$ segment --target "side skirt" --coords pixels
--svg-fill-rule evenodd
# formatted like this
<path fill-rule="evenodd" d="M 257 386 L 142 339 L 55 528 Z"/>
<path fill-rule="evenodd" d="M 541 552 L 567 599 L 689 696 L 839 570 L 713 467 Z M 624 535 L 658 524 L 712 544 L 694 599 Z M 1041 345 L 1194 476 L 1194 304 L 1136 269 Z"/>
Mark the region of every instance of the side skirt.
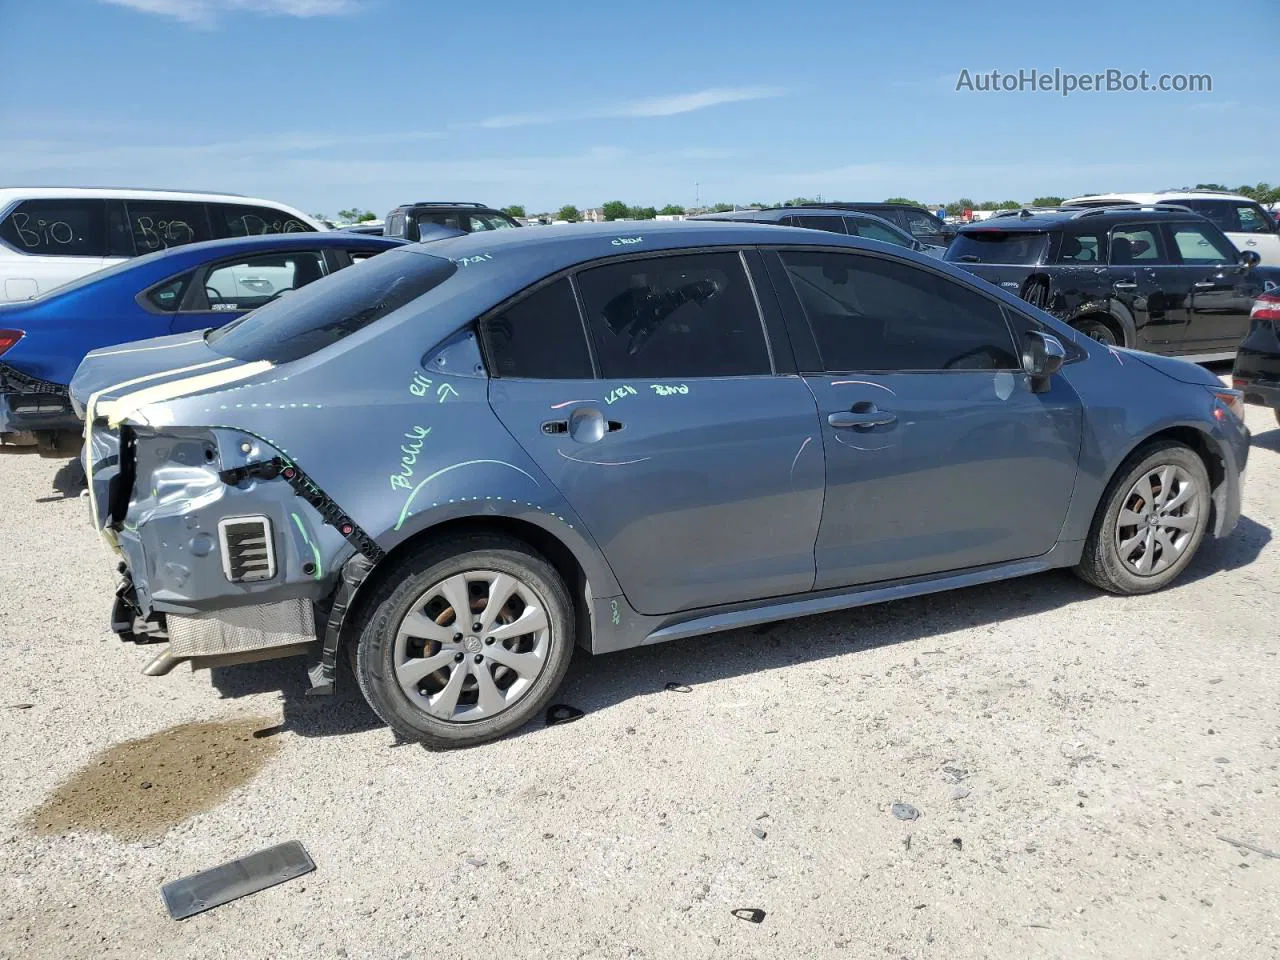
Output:
<path fill-rule="evenodd" d="M 772 599 L 768 601 L 691 611 L 665 616 L 648 616 L 634 612 L 623 598 L 595 598 L 593 653 L 604 653 L 782 620 L 815 615 L 888 601 L 984 584 L 1075 565 L 1082 555 L 1083 541 L 1064 541 L 1040 557 L 953 572 Z"/>

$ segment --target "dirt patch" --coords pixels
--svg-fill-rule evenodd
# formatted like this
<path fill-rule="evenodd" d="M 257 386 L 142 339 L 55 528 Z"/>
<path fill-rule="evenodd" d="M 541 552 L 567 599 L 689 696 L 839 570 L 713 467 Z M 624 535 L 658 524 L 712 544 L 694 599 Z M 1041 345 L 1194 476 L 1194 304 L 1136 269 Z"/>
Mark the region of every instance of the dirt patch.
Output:
<path fill-rule="evenodd" d="M 218 723 L 188 723 L 114 746 L 94 757 L 26 817 L 27 828 L 40 835 L 61 835 L 78 832 L 102 832 L 130 841 L 159 836 L 188 817 L 216 806 L 230 791 L 250 780 L 279 749 L 279 739 L 255 734 L 272 728 L 273 719 L 257 717 Z"/>

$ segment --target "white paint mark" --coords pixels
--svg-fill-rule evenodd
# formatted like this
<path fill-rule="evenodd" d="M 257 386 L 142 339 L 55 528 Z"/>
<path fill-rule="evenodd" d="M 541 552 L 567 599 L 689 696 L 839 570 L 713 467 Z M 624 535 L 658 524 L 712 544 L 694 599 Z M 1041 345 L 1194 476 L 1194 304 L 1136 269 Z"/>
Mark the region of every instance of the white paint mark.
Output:
<path fill-rule="evenodd" d="M 794 472 L 800 457 L 804 450 L 811 441 L 813 436 L 807 436 L 800 446 L 794 458 L 791 467 L 790 476 L 793 481 L 794 478 Z"/>
<path fill-rule="evenodd" d="M 571 456 L 564 453 L 563 451 L 557 450 L 557 452 L 562 458 L 579 463 L 606 466 L 615 466 L 633 464 L 646 461 L 651 458 L 645 457 L 632 460 L 623 461 L 607 462 L 585 459 Z"/>

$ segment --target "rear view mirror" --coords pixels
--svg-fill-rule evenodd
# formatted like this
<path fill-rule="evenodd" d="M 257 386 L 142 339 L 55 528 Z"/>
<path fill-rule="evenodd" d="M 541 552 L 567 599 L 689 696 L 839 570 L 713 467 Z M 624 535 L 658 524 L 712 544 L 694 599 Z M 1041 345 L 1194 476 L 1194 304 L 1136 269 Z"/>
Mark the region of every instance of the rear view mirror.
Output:
<path fill-rule="evenodd" d="M 1258 265 L 1262 261 L 1260 256 L 1255 250 L 1246 250 L 1240 252 L 1238 260 L 1239 265 L 1242 270 L 1247 271 Z"/>
<path fill-rule="evenodd" d="M 1055 337 L 1049 334 L 1036 331 L 1027 333 L 1022 360 L 1024 370 L 1029 376 L 1032 393 L 1041 393 L 1049 390 L 1051 378 L 1061 369 L 1066 357 L 1066 352 L 1061 342 Z"/>

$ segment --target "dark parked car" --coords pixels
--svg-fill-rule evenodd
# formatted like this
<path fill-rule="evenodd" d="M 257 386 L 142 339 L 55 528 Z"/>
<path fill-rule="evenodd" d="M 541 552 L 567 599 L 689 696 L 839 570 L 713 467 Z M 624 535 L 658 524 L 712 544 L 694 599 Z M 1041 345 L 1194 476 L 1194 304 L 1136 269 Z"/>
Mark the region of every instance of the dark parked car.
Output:
<path fill-rule="evenodd" d="M 1099 342 L 1201 361 L 1230 359 L 1247 331 L 1252 304 L 1278 272 L 1259 265 L 1256 252 L 1239 252 L 1214 224 L 1187 210 L 1129 205 L 1108 208 L 1021 210 L 962 227 L 946 251 L 945 259 L 1044 309 Z"/>
<path fill-rule="evenodd" d="M 211 333 L 170 340 L 166 351 L 86 358 L 72 386 L 91 426 L 85 451 L 92 517 L 124 562 L 113 624 L 124 639 L 170 642 L 148 669 L 155 674 L 186 658 L 196 667 L 291 654 L 311 656 L 313 691 L 332 691 L 337 657 L 345 647 L 368 702 L 399 735 L 438 747 L 482 742 L 518 727 L 548 704 L 577 645 L 599 653 L 1065 567 L 1120 595 L 1155 591 L 1180 574 L 1206 535 L 1227 535 L 1236 523 L 1249 440 L 1238 395 L 1193 363 L 1101 346 L 1032 306 L 934 258 L 845 235 L 743 222 L 644 223 L 475 234 L 404 246 Z"/>
<path fill-rule="evenodd" d="M 725 220 L 766 223 L 822 230 L 884 242 L 934 256 L 942 256 L 946 247 L 927 244 L 915 239 L 897 226 L 878 216 L 861 212 L 828 208 L 808 208 L 780 207 L 705 214 L 687 218 L 691 220 Z"/>
<path fill-rule="evenodd" d="M 383 232 L 385 236 L 418 241 L 424 236 L 423 226 L 433 225 L 463 232 L 485 232 L 495 230 L 521 227 L 520 223 L 503 212 L 475 202 L 447 201 L 421 201 L 396 207 L 385 217 Z M 425 231 L 429 236 L 433 231 Z"/>
<path fill-rule="evenodd" d="M 808 208 L 836 209 L 870 214 L 889 221 L 916 239 L 925 244 L 945 247 L 955 233 L 955 228 L 923 208 L 906 203 L 884 202 L 840 202 L 826 203 L 802 204 L 792 208 L 802 210 Z"/>
<path fill-rule="evenodd" d="M 1280 423 L 1280 286 L 1276 286 L 1256 299 L 1252 312 L 1249 333 L 1239 347 L 1233 370 L 1233 387 L 1243 392 L 1245 402 L 1272 407 L 1278 423 Z"/>
<path fill-rule="evenodd" d="M 67 383 L 88 351 L 109 346 L 127 354 L 130 341 L 220 326 L 327 275 L 404 242 L 337 232 L 306 232 L 250 236 L 183 245 L 133 259 L 84 276 L 34 299 L 0 305 L 0 440 L 23 445 L 51 457 L 69 457 L 79 448 L 83 427 L 67 396 Z"/>

